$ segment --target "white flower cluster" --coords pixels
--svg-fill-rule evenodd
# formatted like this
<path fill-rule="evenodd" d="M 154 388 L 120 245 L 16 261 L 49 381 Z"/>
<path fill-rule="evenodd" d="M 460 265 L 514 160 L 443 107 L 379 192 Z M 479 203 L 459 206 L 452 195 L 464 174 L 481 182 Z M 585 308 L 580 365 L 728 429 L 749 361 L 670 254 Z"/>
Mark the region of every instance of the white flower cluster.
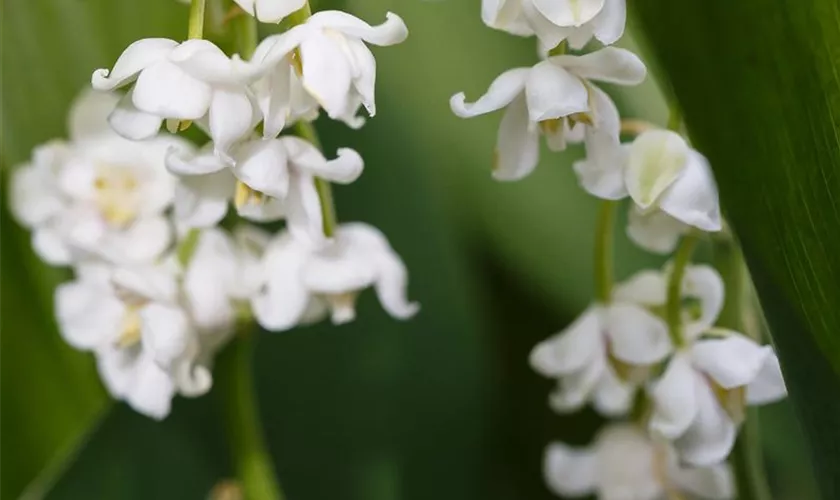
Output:
<path fill-rule="evenodd" d="M 725 301 L 723 280 L 714 268 L 676 260 L 661 270 L 645 270 L 606 290 L 571 326 L 533 348 L 529 362 L 538 373 L 557 380 L 557 390 L 549 397 L 550 407 L 563 414 L 590 404 L 605 416 L 624 420 L 604 427 L 590 448 L 578 449 L 557 443 L 548 447 L 544 461 L 546 481 L 553 491 L 562 496 L 594 495 L 603 500 L 670 498 L 674 495 L 721 499 L 734 498 L 733 480 L 727 461 L 747 404 L 763 404 L 781 399 L 787 394 L 778 361 L 772 347 L 761 345 L 741 333 L 714 326 Z M 501 74 L 479 100 L 468 104 L 462 92 L 451 97 L 450 106 L 459 117 L 470 117 L 505 108 L 498 134 L 493 177 L 503 181 L 519 180 L 531 173 L 539 160 L 539 136 L 544 134 L 549 150 L 562 152 L 569 143 L 583 143 L 587 156 L 573 165 L 582 188 L 607 204 L 630 197 L 627 235 L 641 247 L 663 255 L 674 251 L 681 238 L 721 230 L 722 224 L 716 185 L 708 161 L 675 131 L 646 127 L 629 144 L 621 144 L 622 122 L 614 102 L 593 81 L 630 85 L 641 83 L 647 74 L 643 62 L 629 51 L 609 46 L 623 35 L 625 19 L 625 0 L 482 0 L 482 18 L 488 26 L 522 36 L 537 35 L 542 61 L 530 68 L 516 68 Z M 594 38 L 603 46 L 581 54 Z"/>
<path fill-rule="evenodd" d="M 197 396 L 210 390 L 212 358 L 243 322 L 254 320 L 270 331 L 281 331 L 329 317 L 337 324 L 354 320 L 356 295 L 373 286 L 385 310 L 395 318 L 410 319 L 420 306 L 407 300 L 407 269 L 382 233 L 365 223 L 337 224 L 324 191 L 328 182 L 351 183 L 363 172 L 363 158 L 351 148 L 338 149 L 335 159 L 327 159 L 310 140 L 286 133 L 294 123 L 314 121 L 322 108 L 330 117 L 359 128 L 365 121 L 356 114 L 361 106 L 374 115 L 375 59 L 365 43 L 392 46 L 408 36 L 403 20 L 390 12 L 384 24 L 374 27 L 343 11 L 318 12 L 285 32 L 264 39 L 248 60 L 228 55 L 210 41 L 195 38 L 182 42 L 158 38 L 138 40 L 125 49 L 112 68 L 93 72 L 93 91 L 87 91 L 75 102 L 69 118 L 69 141 L 53 141 L 35 149 L 31 162 L 15 171 L 11 188 L 12 208 L 18 220 L 33 232 L 33 249 L 49 264 L 74 267 L 75 279 L 56 290 L 56 313 L 62 336 L 74 347 L 95 353 L 101 377 L 111 394 L 140 412 L 158 419 L 168 415 L 173 395 Z M 262 21 L 275 22 L 305 6 L 303 0 L 236 1 Z M 226 214 L 232 201 L 239 216 L 257 222 L 285 220 L 286 228 L 274 236 L 251 225 L 235 224 Z M 195 124 L 212 139 L 199 149 L 173 134 Z M 109 91 L 127 89 L 121 96 Z"/>

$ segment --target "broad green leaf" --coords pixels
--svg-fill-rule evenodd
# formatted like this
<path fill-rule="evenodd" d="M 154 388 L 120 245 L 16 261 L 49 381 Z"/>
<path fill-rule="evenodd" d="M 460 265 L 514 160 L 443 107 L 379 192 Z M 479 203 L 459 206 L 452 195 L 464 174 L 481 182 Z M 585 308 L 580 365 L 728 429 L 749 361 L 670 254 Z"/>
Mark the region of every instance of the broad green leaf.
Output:
<path fill-rule="evenodd" d="M 632 3 L 651 46 L 671 81 L 695 145 L 709 157 L 719 183 L 722 203 L 741 241 L 779 352 L 792 398 L 805 431 L 824 499 L 840 497 L 840 426 L 840 307 L 840 139 L 840 4 L 835 0 L 785 0 L 771 4 L 763 1 L 643 0 Z"/>

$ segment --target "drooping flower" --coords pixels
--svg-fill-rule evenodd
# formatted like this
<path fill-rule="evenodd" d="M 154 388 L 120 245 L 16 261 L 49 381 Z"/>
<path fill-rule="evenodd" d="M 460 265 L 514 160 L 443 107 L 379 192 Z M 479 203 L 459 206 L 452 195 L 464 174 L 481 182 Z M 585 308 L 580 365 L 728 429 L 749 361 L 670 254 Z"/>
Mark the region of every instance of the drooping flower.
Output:
<path fill-rule="evenodd" d="M 646 69 L 640 59 L 627 50 L 608 47 L 585 55 L 565 55 L 549 57 L 531 68 L 516 68 L 501 74 L 491 85 L 486 94 L 473 103 L 466 103 L 464 93 L 455 94 L 449 101 L 453 112 L 460 117 L 467 118 L 506 108 L 498 132 L 494 176 L 501 180 L 516 180 L 527 176 L 535 167 L 539 158 L 538 138 L 540 131 L 546 136 L 549 148 L 555 151 L 565 150 L 567 142 L 585 140 L 589 154 L 617 156 L 621 150 L 619 143 L 620 120 L 618 112 L 610 97 L 589 80 L 593 80 L 625 85 L 636 85 L 645 79 Z"/>
<path fill-rule="evenodd" d="M 634 204 L 628 211 L 628 223 L 626 231 L 629 238 L 640 247 L 651 252 L 661 254 L 670 254 L 675 250 L 681 237 L 691 230 L 691 226 L 671 216 L 665 212 L 657 210 L 645 212 Z"/>
<path fill-rule="evenodd" d="M 290 62 L 297 66 L 303 88 L 315 99 L 331 118 L 343 121 L 356 128 L 364 124 L 364 119 L 356 116 L 359 107 L 364 106 L 371 117 L 376 113 L 374 92 L 376 73 L 376 60 L 365 43 L 384 46 L 400 43 L 406 39 L 408 32 L 404 23 L 398 15 L 388 12 L 384 23 L 374 27 L 349 14 L 339 11 L 321 11 L 314 14 L 302 25 L 297 26 L 282 34 L 271 36 L 263 40 L 251 60 L 251 68 L 263 75 L 279 69 L 281 87 L 270 90 L 281 95 L 270 97 L 280 103 L 288 92 L 285 87 Z M 291 53 L 296 46 L 298 50 L 296 54 Z"/>
<path fill-rule="evenodd" d="M 60 330 L 65 340 L 75 348 L 95 353 L 101 377 L 112 396 L 125 401 L 137 411 L 158 419 L 164 418 L 169 412 L 171 400 L 176 392 L 189 396 L 203 394 L 211 387 L 212 379 L 209 370 L 198 361 L 202 353 L 198 335 L 186 310 L 180 305 L 175 269 L 169 264 L 128 268 L 114 268 L 100 264 L 90 264 L 77 268 L 77 279 L 59 286 L 56 291 L 56 314 Z"/>
<path fill-rule="evenodd" d="M 655 443 L 639 428 L 631 424 L 609 424 L 597 435 L 593 444 L 586 448 L 574 448 L 562 443 L 553 443 L 546 450 L 544 462 L 544 475 L 549 488 L 557 494 L 566 497 L 593 495 L 600 500 L 663 500 L 686 494 L 691 498 L 723 500 L 735 497 L 734 480 L 728 464 L 720 463 L 700 468 L 689 468 L 680 464 L 676 455 L 665 443 Z"/>
<path fill-rule="evenodd" d="M 734 443 L 737 427 L 742 419 L 745 404 L 762 404 L 783 398 L 786 392 L 777 358 L 771 346 L 762 346 L 740 333 L 718 329 L 710 331 L 724 304 L 724 288 L 722 279 L 713 268 L 703 265 L 687 267 L 683 285 L 683 296 L 699 301 L 699 311 L 685 310 L 683 331 L 684 345 L 677 346 L 662 376 L 649 387 L 653 405 L 653 413 L 649 423 L 651 433 L 671 441 L 681 460 L 693 465 L 706 466 L 721 462 L 730 452 Z M 616 357 L 625 357 L 632 351 L 646 348 L 642 345 L 615 344 L 613 348 Z M 658 286 L 665 295 L 664 272 Z"/>
<path fill-rule="evenodd" d="M 329 313 L 334 324 L 342 324 L 355 319 L 355 301 L 358 294 L 366 288 L 373 286 L 383 308 L 392 316 L 399 319 L 408 319 L 418 311 L 420 305 L 407 301 L 407 271 L 401 259 L 391 247 L 383 234 L 373 227 L 362 223 L 345 223 L 338 227 L 333 238 L 324 246 L 314 246 L 304 240 L 292 237 L 290 233 L 284 232 L 275 237 L 266 249 L 263 262 L 266 279 L 265 290 L 251 302 L 256 319 L 266 329 L 276 331 L 287 330 L 299 324 L 322 319 Z"/>
<path fill-rule="evenodd" d="M 219 222 L 225 215 L 229 200 L 233 198 L 239 214 L 252 220 L 267 221 L 285 218 L 289 228 L 297 237 L 318 240 L 323 233 L 322 213 L 314 181 L 315 177 L 346 184 L 357 180 L 363 169 L 363 160 L 355 150 L 340 147 L 334 160 L 327 160 L 317 148 L 305 140 L 292 136 L 283 136 L 276 139 L 254 139 L 242 143 L 232 150 L 230 163 L 219 158 L 207 147 L 192 156 L 180 155 L 175 150 L 167 158 L 167 165 L 172 172 L 181 176 L 182 182 L 175 203 L 176 218 L 189 227 L 209 227 Z"/>
<path fill-rule="evenodd" d="M 159 256 L 171 243 L 171 229 L 165 214 L 173 199 L 176 179 L 165 170 L 164 161 L 167 150 L 188 151 L 189 144 L 175 137 L 161 136 L 145 142 L 129 141 L 113 133 L 106 122 L 107 113 L 116 103 L 117 98 L 112 95 L 88 91 L 76 100 L 70 114 L 70 142 L 53 141 L 36 149 L 31 163 L 13 173 L 11 192 L 12 209 L 18 220 L 33 231 L 33 244 L 37 253 L 49 263 L 60 265 L 76 263 L 93 258 L 104 258 L 115 263 L 133 263 L 148 262 Z"/>
<path fill-rule="evenodd" d="M 606 46 L 616 42 L 623 34 L 626 21 L 626 0 L 482 0 L 482 19 L 487 26 L 517 35 L 526 36 L 537 35 L 542 46 L 547 50 L 557 46 L 562 40 L 567 40 L 572 48 L 581 49 L 594 37 Z"/>
<path fill-rule="evenodd" d="M 629 146 L 624 146 L 620 157 L 591 157 L 577 163 L 575 168 L 582 186 L 593 195 L 607 199 L 619 199 L 630 195 L 639 211 L 636 215 L 644 215 L 645 219 L 637 217 L 632 222 L 631 237 L 639 239 L 642 246 L 657 249 L 671 248 L 675 239 L 686 229 L 671 219 L 704 231 L 719 231 L 722 226 L 717 187 L 710 167 L 705 157 L 691 148 L 679 134 L 665 130 L 652 130 L 641 133 Z M 657 211 L 664 212 L 667 216 L 650 216 Z"/>
<path fill-rule="evenodd" d="M 261 118 L 255 96 L 248 86 L 256 76 L 236 57 L 230 58 L 219 48 L 207 40 L 193 39 L 180 43 L 169 39 L 152 38 L 138 40 L 126 48 L 111 69 L 97 69 L 92 76 L 92 85 L 97 90 L 110 90 L 134 84 L 111 114 L 109 118 L 112 127 L 123 136 L 136 140 L 145 139 L 156 135 L 164 120 L 173 128 L 180 128 L 194 121 L 206 128 L 218 152 L 223 156 L 233 144 L 249 135 Z"/>
<path fill-rule="evenodd" d="M 590 401 L 599 412 L 606 415 L 621 415 L 628 411 L 632 402 L 634 390 L 647 378 L 649 368 L 664 359 L 672 350 L 665 322 L 649 310 L 665 303 L 665 291 L 660 274 L 643 270 L 615 288 L 611 303 L 593 305 L 565 330 L 535 346 L 531 353 L 530 362 L 533 368 L 544 376 L 558 378 L 559 388 L 550 398 L 551 406 L 559 412 L 575 411 Z"/>
<path fill-rule="evenodd" d="M 278 23 L 286 17 L 296 11 L 302 8 L 305 4 L 307 0 L 234 0 L 245 12 L 257 18 L 260 22 L 267 23 Z"/>

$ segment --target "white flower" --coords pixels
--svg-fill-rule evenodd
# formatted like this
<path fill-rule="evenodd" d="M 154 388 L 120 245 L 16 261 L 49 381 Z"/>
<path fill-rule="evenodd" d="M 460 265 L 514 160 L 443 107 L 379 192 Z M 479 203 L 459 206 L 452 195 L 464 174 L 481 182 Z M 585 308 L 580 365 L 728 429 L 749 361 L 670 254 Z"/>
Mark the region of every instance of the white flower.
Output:
<path fill-rule="evenodd" d="M 646 215 L 658 210 L 683 223 L 705 231 L 720 231 L 721 219 L 717 187 L 710 167 L 705 157 L 691 148 L 679 134 L 665 130 L 651 130 L 642 133 L 628 146 L 624 146 L 620 156 L 590 157 L 574 165 L 582 186 L 593 195 L 608 199 L 619 199 L 629 195 L 642 213 Z M 670 247 L 673 239 L 683 232 L 683 228 L 664 217 L 655 217 L 645 221 L 635 220 L 635 234 L 641 241 L 642 246 L 656 249 Z"/>
<path fill-rule="evenodd" d="M 193 156 L 182 155 L 175 149 L 167 158 L 167 165 L 172 172 L 183 177 L 175 203 L 176 218 L 188 227 L 208 227 L 220 222 L 227 210 L 228 200 L 234 199 L 239 214 L 252 220 L 267 221 L 286 218 L 289 229 L 298 237 L 319 240 L 323 234 L 322 213 L 314 182 L 315 177 L 344 184 L 356 181 L 363 169 L 363 161 L 356 151 L 348 148 L 340 148 L 335 159 L 328 161 L 316 147 L 304 140 L 293 136 L 283 136 L 276 139 L 256 139 L 241 143 L 231 151 L 231 164 L 213 154 L 211 145 Z"/>
<path fill-rule="evenodd" d="M 345 223 L 338 227 L 333 239 L 325 246 L 315 247 L 303 240 L 291 237 L 287 232 L 280 233 L 269 245 L 264 256 L 264 271 L 268 279 L 264 292 L 252 300 L 252 308 L 257 321 L 266 329 L 276 331 L 286 330 L 302 323 L 321 319 L 329 310 L 333 324 L 342 324 L 355 319 L 355 301 L 359 292 L 368 287 L 373 286 L 384 309 L 392 316 L 399 319 L 408 319 L 418 311 L 419 305 L 406 299 L 407 273 L 405 266 L 381 232 L 371 226 L 361 223 Z"/>
<path fill-rule="evenodd" d="M 635 203 L 628 211 L 627 235 L 635 243 L 642 248 L 651 252 L 661 254 L 670 254 L 675 250 L 681 237 L 690 231 L 691 226 L 669 215 L 665 212 L 658 210 L 643 212 Z"/>
<path fill-rule="evenodd" d="M 176 179 L 165 170 L 164 158 L 168 149 L 183 150 L 189 147 L 187 143 L 174 137 L 163 136 L 140 143 L 124 139 L 111 132 L 106 121 L 107 112 L 116 104 L 116 96 L 88 91 L 75 102 L 70 114 L 70 142 L 51 142 L 34 150 L 32 163 L 15 171 L 12 178 L 11 199 L 13 212 L 24 225 L 33 230 L 33 244 L 37 253 L 45 260 L 53 264 L 64 265 L 94 258 L 104 258 L 116 263 L 150 262 L 162 253 L 171 242 L 171 228 L 164 213 L 173 201 Z"/>
<path fill-rule="evenodd" d="M 267 23 L 279 23 L 287 16 L 302 8 L 305 4 L 307 0 L 234 0 L 245 12 L 256 17 L 260 22 Z"/>
<path fill-rule="evenodd" d="M 269 239 L 269 234 L 253 226 L 237 226 L 232 236 L 220 228 L 213 228 L 202 230 L 197 244 L 184 273 L 183 282 L 184 294 L 197 326 L 208 332 L 229 331 L 234 327 L 238 309 L 246 307 L 250 299 L 257 294 L 265 279 L 261 258 Z"/>
<path fill-rule="evenodd" d="M 619 138 L 620 121 L 618 111 L 609 96 L 589 81 L 595 80 L 625 85 L 639 84 L 646 76 L 646 69 L 639 58 L 627 50 L 608 47 L 582 56 L 565 55 L 550 57 L 531 68 L 517 68 L 501 74 L 491 85 L 486 94 L 473 103 L 466 103 L 464 93 L 455 94 L 449 101 L 453 112 L 463 118 L 478 116 L 506 107 L 498 133 L 494 176 L 501 180 L 516 180 L 524 177 L 532 171 L 538 162 L 539 151 L 538 138 L 540 130 L 546 135 L 550 150 L 559 151 L 565 149 L 567 141 L 578 141 L 585 138 L 589 154 L 615 155 L 620 153 Z"/>
<path fill-rule="evenodd" d="M 341 120 L 353 127 L 360 127 L 365 121 L 355 115 L 362 104 L 372 117 L 376 112 L 374 92 L 375 87 L 376 65 L 375 58 L 364 42 L 385 47 L 403 42 L 408 34 L 405 24 L 398 15 L 388 12 L 384 24 L 374 27 L 349 14 L 338 11 L 322 11 L 314 14 L 302 25 L 297 26 L 284 33 L 266 38 L 260 45 L 251 60 L 251 66 L 263 74 L 279 69 L 282 75 L 287 75 L 292 49 L 297 46 L 300 59 L 300 76 L 303 87 L 323 108 L 331 118 Z M 288 92 L 282 87 L 275 91 L 285 96 Z M 279 79 L 285 86 L 285 76 Z M 284 98 L 271 96 L 281 102 Z"/>
<path fill-rule="evenodd" d="M 572 48 L 581 49 L 593 36 L 605 45 L 612 45 L 623 35 L 626 19 L 626 0 L 482 0 L 482 19 L 487 26 L 517 35 L 526 36 L 537 35 L 543 48 L 550 49 L 567 39 Z"/>
<path fill-rule="evenodd" d="M 733 476 L 728 465 L 723 463 L 701 468 L 688 468 L 680 465 L 675 454 L 664 444 L 656 444 L 649 439 L 642 430 L 631 424 L 611 424 L 604 428 L 597 436 L 592 446 L 583 449 L 571 447 L 561 443 L 554 443 L 547 448 L 544 461 L 544 473 L 546 481 L 552 491 L 565 497 L 576 497 L 594 494 L 599 500 L 663 500 L 687 493 L 691 498 L 714 499 L 729 499 L 735 496 Z"/>
<path fill-rule="evenodd" d="M 178 288 L 173 266 L 165 265 L 113 269 L 100 264 L 79 267 L 77 280 L 59 286 L 56 291 L 56 314 L 62 337 L 75 348 L 95 353 L 102 378 L 109 391 L 116 398 L 124 400 L 139 412 L 160 419 L 168 414 L 172 397 L 176 391 L 189 396 L 201 394 L 209 390 L 212 380 L 209 370 L 196 362 L 202 352 L 198 337 L 187 313 L 178 303 Z"/>
<path fill-rule="evenodd" d="M 615 289 L 610 304 L 592 306 L 565 330 L 535 346 L 530 355 L 530 362 L 533 368 L 543 375 L 558 378 L 559 390 L 551 396 L 551 405 L 556 411 L 566 412 L 578 409 L 591 400 L 596 410 L 606 415 L 620 415 L 627 412 L 632 402 L 634 390 L 647 376 L 648 368 L 664 359 L 672 351 L 665 322 L 647 309 L 665 304 L 665 294 L 661 274 L 645 271 L 635 275 Z"/>
<path fill-rule="evenodd" d="M 261 118 L 253 95 L 247 85 L 255 78 L 248 70 L 248 66 L 235 57 L 231 59 L 222 50 L 207 40 L 193 39 L 180 43 L 169 39 L 152 38 L 138 40 L 125 49 L 111 69 L 97 69 L 92 76 L 92 86 L 99 90 L 110 90 L 135 83 L 110 116 L 109 120 L 113 128 L 123 136 L 137 140 L 151 137 L 156 134 L 164 120 L 170 120 L 177 127 L 195 120 L 208 130 L 218 152 L 223 156 L 234 143 L 248 135 Z"/>
<path fill-rule="evenodd" d="M 719 274 L 708 265 L 688 266 L 683 283 L 683 297 L 699 301 L 699 311 L 692 311 L 692 307 L 685 308 L 683 332 L 685 343 L 671 358 L 661 378 L 651 385 L 650 391 L 654 409 L 649 425 L 654 435 L 673 441 L 673 445 L 681 460 L 694 465 L 704 466 L 722 462 L 730 452 L 735 440 L 737 425 L 743 417 L 744 404 L 761 404 L 781 399 L 786 393 L 778 361 L 771 346 L 763 346 L 736 332 L 725 332 L 725 337 L 720 337 L 721 330 L 717 329 L 711 337 L 704 336 L 714 324 L 724 304 L 724 286 Z M 633 350 L 653 348 L 642 345 L 614 344 L 615 357 L 623 358 L 632 355 Z M 659 281 L 660 293 L 665 294 L 664 272 Z"/>
<path fill-rule="evenodd" d="M 305 89 L 298 73 L 299 68 L 295 63 L 294 57 L 290 55 L 274 65 L 251 86 L 263 118 L 263 138 L 276 138 L 284 128 L 300 120 L 313 121 L 318 117 L 319 104 Z M 252 60 L 261 60 L 264 56 L 261 51 L 269 51 L 274 45 L 268 43 L 260 44 Z M 351 124 L 360 126 L 364 120 L 353 117 Z"/>

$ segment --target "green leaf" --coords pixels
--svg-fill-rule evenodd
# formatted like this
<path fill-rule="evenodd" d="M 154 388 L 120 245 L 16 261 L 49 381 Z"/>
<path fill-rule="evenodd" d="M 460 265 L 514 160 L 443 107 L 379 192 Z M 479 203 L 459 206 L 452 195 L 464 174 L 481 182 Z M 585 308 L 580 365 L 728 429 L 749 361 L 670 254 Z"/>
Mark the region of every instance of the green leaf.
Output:
<path fill-rule="evenodd" d="M 810 445 L 813 461 L 824 498 L 840 497 L 840 426 L 840 307 L 840 138 L 840 4 L 835 0 L 783 0 L 772 5 L 762 0 L 722 1 L 692 0 L 640 0 L 633 5 L 652 48 L 672 83 L 694 143 L 710 159 L 718 179 L 722 201 L 732 225 L 741 241 L 781 358 L 791 396 Z"/>

